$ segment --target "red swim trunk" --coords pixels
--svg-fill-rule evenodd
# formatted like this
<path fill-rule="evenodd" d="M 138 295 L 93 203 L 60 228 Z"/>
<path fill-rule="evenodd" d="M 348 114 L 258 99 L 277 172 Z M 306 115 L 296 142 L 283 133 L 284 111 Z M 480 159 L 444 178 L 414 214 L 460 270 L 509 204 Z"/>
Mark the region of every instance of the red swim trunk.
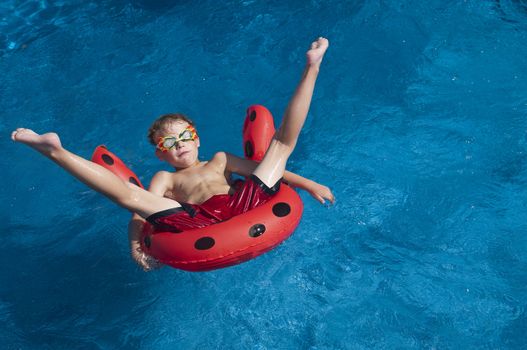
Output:
<path fill-rule="evenodd" d="M 251 175 L 236 192 L 232 195 L 225 194 L 213 196 L 203 203 L 199 205 L 181 203 L 181 207 L 164 210 L 151 215 L 145 219 L 159 231 L 180 232 L 186 230 L 201 228 L 216 223 L 227 220 L 235 216 L 246 212 L 256 207 L 265 203 L 277 193 L 280 187 L 281 179 L 272 187 L 266 186 L 256 175 Z"/>

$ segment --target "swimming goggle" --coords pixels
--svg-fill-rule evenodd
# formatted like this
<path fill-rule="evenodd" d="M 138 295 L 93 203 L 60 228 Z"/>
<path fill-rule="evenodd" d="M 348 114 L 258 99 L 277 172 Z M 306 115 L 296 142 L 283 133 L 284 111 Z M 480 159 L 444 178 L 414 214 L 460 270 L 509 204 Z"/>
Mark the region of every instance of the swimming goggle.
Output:
<path fill-rule="evenodd" d="M 171 136 L 159 137 L 157 147 L 161 152 L 166 152 L 177 145 L 178 142 L 185 142 L 194 140 L 198 138 L 195 128 L 189 124 L 177 137 Z"/>

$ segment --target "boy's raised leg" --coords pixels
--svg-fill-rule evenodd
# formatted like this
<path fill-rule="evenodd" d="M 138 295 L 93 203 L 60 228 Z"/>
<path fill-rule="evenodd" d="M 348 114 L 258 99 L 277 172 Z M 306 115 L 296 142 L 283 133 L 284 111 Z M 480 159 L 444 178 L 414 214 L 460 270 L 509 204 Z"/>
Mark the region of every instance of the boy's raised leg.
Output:
<path fill-rule="evenodd" d="M 295 148 L 298 137 L 308 113 L 312 97 L 315 84 L 323 57 L 329 45 L 328 39 L 323 38 L 318 38 L 311 46 L 310 50 L 306 53 L 307 63 L 300 81 L 293 96 L 290 101 L 283 118 L 282 123 L 275 135 L 262 161 L 253 172 L 263 183 L 270 187 L 276 184 L 283 176 L 288 158 Z"/>
<path fill-rule="evenodd" d="M 40 135 L 28 129 L 19 128 L 12 133 L 11 138 L 15 141 L 23 143 L 33 148 L 52 160 L 82 182 L 98 192 L 104 195 L 119 205 L 136 213 L 145 218 L 154 213 L 167 209 L 179 207 L 179 203 L 173 200 L 153 194 L 137 186 L 126 183 L 110 171 L 99 165 L 74 154 L 63 148 L 57 134 L 51 133 Z"/>

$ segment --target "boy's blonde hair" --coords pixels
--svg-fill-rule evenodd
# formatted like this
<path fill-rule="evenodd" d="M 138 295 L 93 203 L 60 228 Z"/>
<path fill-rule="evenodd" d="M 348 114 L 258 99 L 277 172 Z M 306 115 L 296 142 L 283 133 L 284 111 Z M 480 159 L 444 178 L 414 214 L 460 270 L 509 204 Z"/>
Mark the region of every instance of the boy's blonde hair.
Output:
<path fill-rule="evenodd" d="M 187 116 L 181 113 L 171 113 L 169 114 L 165 114 L 161 116 L 154 121 L 150 127 L 148 131 L 148 136 L 147 134 L 149 140 L 152 145 L 157 145 L 157 140 L 155 139 L 156 133 L 163 130 L 172 123 L 177 122 L 182 122 L 180 121 L 186 122 L 190 125 L 194 127 L 194 122 Z"/>

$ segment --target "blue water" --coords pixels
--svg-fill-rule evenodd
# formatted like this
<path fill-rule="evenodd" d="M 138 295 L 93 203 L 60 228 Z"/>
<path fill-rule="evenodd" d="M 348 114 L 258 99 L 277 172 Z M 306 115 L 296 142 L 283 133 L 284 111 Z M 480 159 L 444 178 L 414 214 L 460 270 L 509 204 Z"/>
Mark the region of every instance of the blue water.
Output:
<path fill-rule="evenodd" d="M 159 0 L 71 1 L 5 1 L 0 4 L 0 90 L 1 201 L 0 343 L 3 349 L 446 349 L 475 348 L 526 349 L 527 312 L 527 4 L 524 0 L 410 1 L 163 1 Z M 126 228 L 129 214 L 76 181 L 45 158 L 7 138 L 12 129 L 21 126 L 59 133 L 65 146 L 86 157 L 102 142 L 116 152 L 147 182 L 156 171 L 167 168 L 155 158 L 145 136 L 150 122 L 161 113 L 183 111 L 196 120 L 201 139 L 202 160 L 221 150 L 241 154 L 240 130 L 246 106 L 257 102 L 268 106 L 278 121 L 299 78 L 307 45 L 320 34 L 329 37 L 331 45 L 319 76 L 311 112 L 288 169 L 331 187 L 337 198 L 336 206 L 325 208 L 304 192 L 305 214 L 294 235 L 274 251 L 242 265 L 206 273 L 190 273 L 168 268 L 144 274 L 129 257 Z"/>

